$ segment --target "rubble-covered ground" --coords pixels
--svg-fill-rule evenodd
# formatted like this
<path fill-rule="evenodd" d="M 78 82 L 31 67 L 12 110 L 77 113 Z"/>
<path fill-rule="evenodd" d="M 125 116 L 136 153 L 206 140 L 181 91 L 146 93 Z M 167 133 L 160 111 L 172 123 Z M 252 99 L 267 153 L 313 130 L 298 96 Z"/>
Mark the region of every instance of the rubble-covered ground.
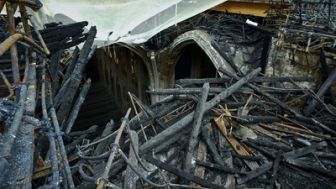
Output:
<path fill-rule="evenodd" d="M 85 68 L 95 51 L 94 40 L 97 30 L 94 26 L 85 32 L 86 21 L 65 25 L 58 23 L 48 23 L 43 30 L 36 31 L 26 12 L 26 7 L 38 10 L 43 5 L 35 1 L 0 1 L 0 9 L 6 8 L 6 14 L 0 16 L 0 71 L 1 77 L 0 94 L 0 188 L 139 188 L 336 188 L 336 128 L 336 110 L 333 98 L 335 93 L 332 89 L 336 79 L 336 70 L 324 70 L 325 75 L 317 82 L 314 76 L 269 76 L 263 73 L 265 68 L 256 67 L 243 70 L 233 63 L 233 69 L 229 70 L 219 67 L 217 71 L 221 77 L 207 78 L 186 78 L 176 80 L 175 87 L 169 88 L 157 88 L 146 91 L 150 95 L 160 96 L 160 101 L 149 105 L 132 93 L 128 93 L 129 108 L 121 120 L 112 120 L 103 125 L 93 125 L 89 128 L 73 127 L 91 86 L 91 80 L 85 72 Z M 300 30 L 299 50 L 305 47 L 321 52 L 322 70 L 333 64 L 335 45 L 331 43 L 330 38 L 335 38 L 335 27 L 321 27 L 309 26 L 294 27 L 298 18 L 309 24 L 310 19 L 305 20 L 294 12 L 286 27 L 289 32 L 282 33 L 286 46 L 295 36 L 295 31 Z M 306 47 L 303 33 L 307 31 L 307 27 L 313 27 L 314 32 L 310 31 L 311 42 Z M 151 40 L 145 46 L 166 47 L 169 40 L 157 44 Z M 322 37 L 327 37 L 322 47 L 315 45 Z M 221 35 L 214 27 L 216 37 Z M 317 86 L 315 90 L 305 87 L 310 86 Z M 15 12 L 21 13 L 19 17 L 14 17 Z M 229 23 L 236 21 L 226 17 Z"/>

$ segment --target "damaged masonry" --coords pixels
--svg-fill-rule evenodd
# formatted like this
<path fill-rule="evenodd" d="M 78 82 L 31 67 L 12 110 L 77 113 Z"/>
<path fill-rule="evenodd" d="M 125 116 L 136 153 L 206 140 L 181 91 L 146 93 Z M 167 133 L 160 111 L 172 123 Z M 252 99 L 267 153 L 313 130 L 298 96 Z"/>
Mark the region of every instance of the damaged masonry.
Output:
<path fill-rule="evenodd" d="M 0 129 L 0 188 L 61 188 L 65 189 L 142 188 L 314 188 L 336 188 L 336 2 L 329 0 L 215 0 L 211 1 L 189 0 L 166 1 L 156 0 L 111 0 L 95 1 L 0 0 Z M 50 14 L 47 10 L 54 10 L 58 14 Z"/>

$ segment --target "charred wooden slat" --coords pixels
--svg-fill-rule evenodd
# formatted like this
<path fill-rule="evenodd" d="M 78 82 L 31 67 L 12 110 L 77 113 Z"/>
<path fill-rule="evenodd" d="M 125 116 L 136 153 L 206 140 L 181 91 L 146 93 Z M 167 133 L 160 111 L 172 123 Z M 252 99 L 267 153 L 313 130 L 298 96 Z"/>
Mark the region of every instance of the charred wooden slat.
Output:
<path fill-rule="evenodd" d="M 169 88 L 165 89 L 155 89 L 148 91 L 147 92 L 151 94 L 160 95 L 180 95 L 195 94 L 199 94 L 203 91 L 202 90 L 201 88 Z M 262 93 L 281 94 L 303 94 L 303 93 L 308 90 L 302 89 L 278 89 L 264 88 L 260 88 L 260 91 L 264 92 Z M 210 88 L 209 91 L 212 94 L 216 94 L 222 92 L 223 88 Z M 254 91 L 252 90 L 246 89 L 242 88 L 242 89 L 237 90 L 236 93 L 251 93 Z"/>
<path fill-rule="evenodd" d="M 80 81 L 82 77 L 82 71 L 83 73 L 85 67 L 89 60 L 88 61 L 89 56 L 93 43 L 96 33 L 97 32 L 95 27 L 91 27 L 90 32 L 89 30 L 89 35 L 80 53 L 77 64 L 76 65 L 72 74 L 71 74 L 69 86 L 69 90 L 66 91 L 65 96 L 68 96 L 67 97 L 63 102 L 60 107 L 58 111 L 58 118 L 60 121 L 64 121 L 70 110 L 72 102 L 74 98 L 78 88 L 80 84 Z"/>
<path fill-rule="evenodd" d="M 205 187 L 212 188 L 223 188 L 223 187 L 209 182 L 209 181 L 202 179 L 191 174 L 187 172 L 181 170 L 170 165 L 164 163 L 150 156 L 145 156 L 145 159 L 149 162 L 160 168 L 165 170 L 180 177 L 184 179 L 201 185 Z"/>
<path fill-rule="evenodd" d="M 194 151 L 197 144 L 197 139 L 200 132 L 201 125 L 205 107 L 204 107 L 208 96 L 210 85 L 209 87 L 209 83 L 205 83 L 203 86 L 202 94 L 201 95 L 199 101 L 195 110 L 195 112 L 192 125 L 194 126 L 190 135 L 189 144 L 187 150 L 187 152 L 184 164 L 184 170 L 188 172 L 190 172 L 190 170 L 192 166 L 192 160 Z"/>
<path fill-rule="evenodd" d="M 81 91 L 80 92 L 79 96 L 78 96 L 76 101 L 69 116 L 64 128 L 65 128 L 65 133 L 68 134 L 69 134 L 72 128 L 80 110 L 81 106 L 84 102 L 86 96 L 91 86 L 91 79 L 88 79 L 83 86 Z"/>
<path fill-rule="evenodd" d="M 267 82 L 271 83 L 280 82 L 310 82 L 314 81 L 314 78 L 312 77 L 257 77 L 251 81 L 254 82 Z M 193 79 L 180 79 L 176 81 L 176 83 L 181 84 L 189 85 L 198 84 L 210 83 L 219 84 L 223 83 L 232 82 L 232 78 L 226 77 L 222 77 L 220 78 L 213 78 Z"/>
<path fill-rule="evenodd" d="M 128 189 L 135 189 L 136 187 L 136 183 L 138 179 L 138 177 L 132 170 L 129 166 L 128 166 L 125 172 L 124 183 L 123 188 Z M 129 160 L 134 164 L 132 165 L 137 166 L 137 159 L 135 153 L 138 153 L 138 136 L 136 132 L 132 131 L 130 131 L 131 137 L 134 143 L 135 148 L 134 150 L 132 144 L 130 147 L 129 156 Z"/>
<path fill-rule="evenodd" d="M 238 171 L 239 170 L 235 170 L 229 167 L 227 167 L 223 165 L 215 164 L 207 162 L 203 162 L 203 161 L 196 160 L 196 164 L 202 166 L 206 167 L 206 168 L 221 172 L 221 173 L 236 174 L 246 174 L 246 173 Z"/>
<path fill-rule="evenodd" d="M 208 126 L 203 126 L 202 129 L 202 138 L 205 143 L 207 146 L 209 150 L 212 155 L 212 157 L 217 164 L 224 166 L 224 162 L 220 156 L 219 154 L 216 146 L 211 139 L 211 138 L 208 133 L 208 127 L 212 125 L 210 124 L 206 125 Z"/>

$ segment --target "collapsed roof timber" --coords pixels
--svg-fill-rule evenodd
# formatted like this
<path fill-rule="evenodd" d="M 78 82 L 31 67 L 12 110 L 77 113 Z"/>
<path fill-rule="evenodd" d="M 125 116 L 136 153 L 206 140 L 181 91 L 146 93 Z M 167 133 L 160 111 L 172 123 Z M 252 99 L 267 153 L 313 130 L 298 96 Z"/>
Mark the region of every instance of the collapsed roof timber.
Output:
<path fill-rule="evenodd" d="M 58 20 L 40 9 L 60 5 L 54 10 L 61 10 L 68 6 L 74 8 L 79 2 L 51 1 L 44 5 L 37 0 L 2 0 L 0 8 L 4 14 L 0 16 L 0 172 L 0 188 L 221 188 L 325 188 L 335 188 L 336 154 L 336 103 L 335 99 L 336 75 L 336 3 L 328 0 L 268 1 L 251 1 L 237 0 L 205 2 L 199 1 L 165 1 L 150 14 L 138 18 L 123 26 L 116 21 L 111 25 L 113 41 L 100 42 L 101 34 L 108 31 L 109 24 L 103 27 L 105 17 L 95 23 L 79 20 L 73 23 L 43 22 Z M 131 14 L 126 5 L 140 5 L 144 0 L 124 1 L 106 1 L 100 3 L 124 8 L 125 15 Z M 90 6 L 105 11 L 99 4 L 83 1 L 76 13 Z M 153 2 L 148 1 L 144 10 L 149 10 Z M 175 18 L 171 21 L 171 11 L 176 9 Z M 157 25 L 151 25 L 155 20 L 162 22 Z M 132 28 L 131 32 L 124 35 L 126 30 Z"/>

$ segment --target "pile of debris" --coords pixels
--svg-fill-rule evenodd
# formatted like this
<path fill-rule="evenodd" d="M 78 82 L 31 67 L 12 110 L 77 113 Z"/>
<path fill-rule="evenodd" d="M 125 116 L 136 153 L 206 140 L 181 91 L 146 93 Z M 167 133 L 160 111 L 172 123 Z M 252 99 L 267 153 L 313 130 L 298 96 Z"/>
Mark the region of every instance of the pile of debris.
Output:
<path fill-rule="evenodd" d="M 83 33 L 87 22 L 81 22 L 69 25 L 62 25 L 58 23 L 53 23 L 46 25 L 44 30 L 37 31 L 26 9 L 28 7 L 35 11 L 41 8 L 42 4 L 38 1 L 0 1 L 0 11 L 6 6 L 7 15 L 1 15 L 0 49 L 1 61 L 1 77 L 3 82 L 1 84 L 0 115 L 0 188 L 28 188 L 40 186 L 58 188 L 64 183 L 71 188 L 75 187 L 62 135 L 70 132 L 91 83 L 90 79 L 82 83 L 84 69 L 95 49 L 93 43 L 97 29 L 93 26 L 87 34 Z M 44 167 L 44 175 L 52 172 L 52 178 L 35 181 L 31 181 L 41 177 L 38 172 Z M 69 49 L 83 42 L 85 42 L 81 50 L 77 48 L 73 52 Z M 21 17 L 14 18 L 16 11 L 20 12 Z"/>
<path fill-rule="evenodd" d="M 275 88 L 265 87 L 266 84 L 280 85 L 282 83 L 290 83 L 298 87 L 297 82 L 311 82 L 312 78 L 268 77 L 259 77 L 260 69 L 256 69 L 244 75 L 228 73 L 220 70 L 229 77 L 201 79 L 182 79 L 178 81 L 179 88 L 153 90 L 148 92 L 153 94 L 170 96 L 161 101 L 149 107 L 143 103 L 134 95 L 130 94 L 131 102 L 137 115 L 128 121 L 129 110 L 117 131 L 113 132 L 114 123 L 108 123 L 101 137 L 91 141 L 85 140 L 77 147 L 78 163 L 78 174 L 80 179 L 87 182 L 86 187 L 91 182 L 93 188 L 96 180 L 101 188 L 106 185 L 114 187 L 119 186 L 124 188 L 165 187 L 208 188 L 276 188 L 304 188 L 308 185 L 314 188 L 334 188 L 336 164 L 331 160 L 336 157 L 335 144 L 336 132 L 334 128 L 335 112 L 327 106 L 320 112 L 320 116 L 305 117 L 301 112 L 301 98 L 314 94 L 309 90 L 297 88 Z"/>
<path fill-rule="evenodd" d="M 110 120 L 103 129 L 95 125 L 85 130 L 73 131 L 73 126 L 81 106 L 91 85 L 91 80 L 84 77 L 83 70 L 96 49 L 93 43 L 96 31 L 93 26 L 88 33 L 83 33 L 86 21 L 69 25 L 48 24 L 44 30 L 38 31 L 31 26 L 25 9 L 27 5 L 36 10 L 42 6 L 36 1 L 16 1 L 8 0 L 0 2 L 0 9 L 6 5 L 7 15 L 2 17 L 0 38 L 4 41 L 0 44 L 1 66 L 1 76 L 4 82 L 1 91 L 8 91 L 8 96 L 0 99 L 0 188 L 7 188 L 132 188 L 301 188 L 335 188 L 336 164 L 333 160 L 336 156 L 336 131 L 335 126 L 336 116 L 336 108 L 320 98 L 335 80 L 335 74 L 330 74 L 317 94 L 310 90 L 301 87 L 300 82 L 314 82 L 312 77 L 264 77 L 259 68 L 244 73 L 236 66 L 234 74 L 219 67 L 218 71 L 221 78 L 187 79 L 177 80 L 177 88 L 165 89 L 155 89 L 148 92 L 154 95 L 168 96 L 149 107 L 134 95 L 129 93 L 130 100 L 133 110 L 129 109 L 120 124 Z M 21 18 L 15 20 L 14 15 L 17 6 L 20 10 Z M 83 48 L 68 49 L 85 41 Z M 19 24 L 23 25 L 24 33 L 17 33 Z"/>

